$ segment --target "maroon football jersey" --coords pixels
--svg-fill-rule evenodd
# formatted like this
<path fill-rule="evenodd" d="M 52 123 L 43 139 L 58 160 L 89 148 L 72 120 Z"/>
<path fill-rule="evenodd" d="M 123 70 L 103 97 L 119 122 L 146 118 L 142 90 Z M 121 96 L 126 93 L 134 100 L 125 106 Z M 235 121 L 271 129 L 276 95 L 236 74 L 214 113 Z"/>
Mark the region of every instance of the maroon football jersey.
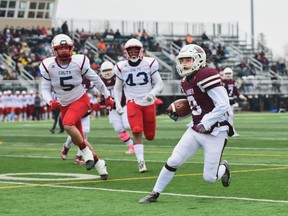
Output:
<path fill-rule="evenodd" d="M 83 78 L 82 84 L 85 88 L 87 92 L 90 88 L 90 80 L 86 78 Z"/>
<path fill-rule="evenodd" d="M 229 99 L 229 100 L 233 100 L 236 98 L 234 97 L 239 97 L 240 94 L 237 87 L 235 80 L 231 79 L 227 80 L 228 79 L 222 79 L 223 86 L 224 86 L 227 91 Z"/>
<path fill-rule="evenodd" d="M 221 86 L 221 81 L 219 73 L 216 69 L 206 67 L 201 69 L 197 72 L 188 77 L 183 78 L 181 83 L 181 87 L 191 105 L 192 109 L 192 117 L 194 125 L 199 123 L 205 114 L 210 112 L 215 108 L 214 104 L 212 100 L 206 92 L 211 89 L 216 87 Z"/>
<path fill-rule="evenodd" d="M 115 85 L 116 79 L 116 75 L 115 75 L 110 79 L 108 80 L 102 77 L 101 78 L 113 99 L 114 99 L 114 92 L 113 90 Z M 122 92 L 121 106 L 125 106 L 126 102 L 126 98 L 123 91 Z"/>

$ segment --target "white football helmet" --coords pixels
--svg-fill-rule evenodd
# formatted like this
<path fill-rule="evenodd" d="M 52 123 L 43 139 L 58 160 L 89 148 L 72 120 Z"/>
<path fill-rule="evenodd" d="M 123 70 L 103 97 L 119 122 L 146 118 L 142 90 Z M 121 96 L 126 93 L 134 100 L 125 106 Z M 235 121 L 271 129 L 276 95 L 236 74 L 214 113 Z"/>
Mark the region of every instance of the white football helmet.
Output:
<path fill-rule="evenodd" d="M 71 59 L 72 54 L 74 49 L 74 43 L 72 39 L 68 36 L 64 34 L 57 34 L 53 39 L 51 43 L 52 50 L 55 56 L 60 60 L 66 60 Z M 61 47 L 69 47 L 69 50 L 59 50 L 57 49 Z"/>
<path fill-rule="evenodd" d="M 0 96 L 4 95 L 3 94 L 0 90 Z"/>
<path fill-rule="evenodd" d="M 26 95 L 27 92 L 24 90 L 20 93 L 23 95 Z"/>
<path fill-rule="evenodd" d="M 143 44 L 138 40 L 134 38 L 132 38 L 127 41 L 124 47 L 124 54 L 129 61 L 134 62 L 134 63 L 138 61 L 138 60 L 143 58 L 143 50 L 144 52 Z M 128 51 L 132 48 L 136 48 L 140 50 L 136 53 L 133 53 Z"/>
<path fill-rule="evenodd" d="M 206 66 L 206 54 L 204 50 L 199 46 L 195 44 L 190 44 L 183 47 L 182 47 L 179 53 L 176 58 L 176 68 L 178 73 L 181 77 L 188 76 L 202 68 Z M 191 64 L 186 64 L 183 61 L 184 58 L 191 58 Z"/>
<path fill-rule="evenodd" d="M 18 89 L 15 93 L 15 95 L 20 95 L 20 91 Z"/>
<path fill-rule="evenodd" d="M 226 67 L 223 72 L 224 74 L 224 79 L 227 79 L 228 80 L 233 78 L 233 71 L 230 67 Z"/>
<path fill-rule="evenodd" d="M 104 61 L 101 65 L 100 69 L 101 75 L 104 79 L 111 79 L 114 75 L 114 70 L 113 72 L 114 65 L 109 61 Z"/>

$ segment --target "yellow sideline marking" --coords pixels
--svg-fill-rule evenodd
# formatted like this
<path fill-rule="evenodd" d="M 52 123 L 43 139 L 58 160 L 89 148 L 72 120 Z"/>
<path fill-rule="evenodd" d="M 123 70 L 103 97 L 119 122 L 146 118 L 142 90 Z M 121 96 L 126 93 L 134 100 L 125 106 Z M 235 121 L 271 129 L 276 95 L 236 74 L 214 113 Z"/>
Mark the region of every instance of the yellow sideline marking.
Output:
<path fill-rule="evenodd" d="M 51 184 L 52 183 L 34 184 L 29 184 L 29 183 L 22 185 L 2 186 L 0 186 L 0 189 L 13 189 L 20 188 L 39 187 L 49 187 L 57 185 L 69 185 L 95 183 L 104 183 L 111 182 L 130 181 L 139 180 L 156 179 L 159 177 L 157 176 L 149 176 L 147 177 L 139 177 L 127 178 L 119 179 L 105 180 L 81 181 L 82 180 L 77 181 L 63 182 L 58 182 Z M 277 168 L 270 168 L 262 169 L 264 168 L 259 169 L 245 170 L 238 170 L 231 172 L 233 173 L 237 173 L 256 172 L 266 171 L 283 170 L 288 170 L 288 167 L 279 167 Z M 201 176 L 204 174 L 202 173 L 195 173 L 193 174 L 175 174 L 174 178 L 175 177 L 179 177 L 196 176 Z M 1 184 L 1 179 L 0 182 Z"/>
<path fill-rule="evenodd" d="M 225 153 L 225 151 L 223 155 L 228 156 L 239 156 L 256 157 L 254 156 L 263 157 L 268 157 L 266 156 L 273 157 L 288 157 L 288 154 L 241 154 Z M 2 146 L 1 149 L 11 150 L 15 149 L 22 150 L 26 150 L 45 151 L 56 151 L 60 149 L 58 148 L 43 148 L 25 147 L 16 147 L 6 146 Z M 151 154 L 171 154 L 171 151 L 150 151 L 148 150 L 144 153 Z M 123 150 L 97 150 L 97 152 L 123 152 Z M 196 154 L 202 154 L 202 152 L 200 152 Z M 3 143 L 5 142 L 1 143 L 1 141 L 0 140 L 0 144 L 5 144 Z"/>

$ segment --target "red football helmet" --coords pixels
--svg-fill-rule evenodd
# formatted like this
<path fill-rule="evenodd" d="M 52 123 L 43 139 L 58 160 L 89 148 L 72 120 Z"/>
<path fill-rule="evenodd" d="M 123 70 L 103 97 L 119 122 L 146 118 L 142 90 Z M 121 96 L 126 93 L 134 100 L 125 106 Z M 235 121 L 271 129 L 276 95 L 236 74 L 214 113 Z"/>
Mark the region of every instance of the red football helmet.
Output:
<path fill-rule="evenodd" d="M 64 34 L 57 34 L 52 41 L 51 46 L 54 54 L 57 58 L 58 59 L 64 61 L 71 59 L 72 54 L 74 50 L 74 43 L 72 39 L 68 36 Z"/>

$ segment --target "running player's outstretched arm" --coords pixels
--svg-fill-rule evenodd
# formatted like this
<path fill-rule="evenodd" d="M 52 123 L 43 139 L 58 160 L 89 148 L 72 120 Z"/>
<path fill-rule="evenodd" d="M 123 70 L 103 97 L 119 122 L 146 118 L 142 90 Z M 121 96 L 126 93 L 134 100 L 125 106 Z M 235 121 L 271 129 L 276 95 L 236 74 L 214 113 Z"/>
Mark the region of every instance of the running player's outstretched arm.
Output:
<path fill-rule="evenodd" d="M 100 94 L 103 94 L 105 98 L 107 98 L 111 95 L 110 94 L 101 78 L 97 75 L 93 69 L 89 68 L 86 71 L 86 73 L 84 75 L 86 78 L 90 80 L 92 85 L 95 85 L 97 89 L 102 93 Z"/>
<path fill-rule="evenodd" d="M 155 96 L 160 93 L 164 86 L 163 83 L 162 79 L 159 72 L 158 71 L 156 72 L 152 75 L 152 79 L 154 84 L 153 89 L 149 92 L 151 93 Z"/>
<path fill-rule="evenodd" d="M 117 77 L 116 80 L 114 87 L 114 98 L 115 102 L 116 110 L 119 114 L 123 114 L 123 110 L 121 104 L 122 95 L 122 91 L 123 81 Z"/>
<path fill-rule="evenodd" d="M 49 104 L 52 99 L 53 101 L 52 92 L 51 79 L 48 73 L 45 69 L 43 65 L 45 63 L 41 63 L 39 68 L 40 70 L 40 74 L 42 78 L 41 85 L 41 93 L 46 102 Z"/>
<path fill-rule="evenodd" d="M 49 104 L 51 100 L 53 100 L 51 92 L 52 92 L 51 84 L 50 81 L 48 81 L 44 79 L 42 79 L 41 88 L 41 93 L 46 102 Z"/>

